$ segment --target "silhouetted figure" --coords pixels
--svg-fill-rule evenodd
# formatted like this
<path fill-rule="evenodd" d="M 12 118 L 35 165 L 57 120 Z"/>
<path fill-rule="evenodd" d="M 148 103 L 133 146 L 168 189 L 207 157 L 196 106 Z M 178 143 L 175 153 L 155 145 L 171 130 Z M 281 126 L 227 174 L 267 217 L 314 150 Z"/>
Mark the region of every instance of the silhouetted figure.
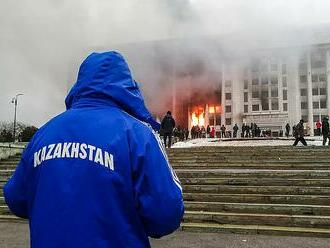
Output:
<path fill-rule="evenodd" d="M 211 129 L 209 125 L 208 125 L 206 130 L 207 136 L 208 139 L 210 136 Z"/>
<path fill-rule="evenodd" d="M 307 146 L 307 144 L 304 138 L 304 128 L 303 123 L 305 122 L 301 119 L 299 123 L 295 126 L 294 133 L 295 138 L 296 138 L 294 143 L 293 146 L 296 146 L 297 145 L 299 141 L 305 146 Z"/>
<path fill-rule="evenodd" d="M 211 138 L 214 138 L 215 136 L 215 129 L 216 128 L 212 127 L 210 135 L 211 135 Z"/>
<path fill-rule="evenodd" d="M 236 138 L 237 138 L 237 133 L 239 129 L 237 124 L 235 124 L 233 128 L 233 137 Z"/>
<path fill-rule="evenodd" d="M 243 123 L 242 128 L 242 135 L 241 135 L 243 139 L 245 137 L 246 127 L 245 123 Z"/>
<path fill-rule="evenodd" d="M 226 137 L 226 128 L 223 124 L 220 129 L 221 129 L 221 137 L 224 138 Z"/>
<path fill-rule="evenodd" d="M 329 129 L 329 122 L 328 117 L 324 117 L 322 123 L 322 129 L 323 141 L 323 145 L 325 145 L 328 139 L 328 145 L 330 145 Z"/>
<path fill-rule="evenodd" d="M 288 122 L 285 127 L 286 131 L 285 134 L 288 139 L 290 132 L 290 125 Z"/>
<path fill-rule="evenodd" d="M 166 142 L 168 137 L 168 146 L 170 149 L 171 145 L 173 132 L 173 130 L 175 126 L 175 121 L 172 116 L 170 111 L 169 110 L 163 119 L 161 125 L 162 130 L 163 128 L 164 136 L 164 144 L 166 148 Z"/>

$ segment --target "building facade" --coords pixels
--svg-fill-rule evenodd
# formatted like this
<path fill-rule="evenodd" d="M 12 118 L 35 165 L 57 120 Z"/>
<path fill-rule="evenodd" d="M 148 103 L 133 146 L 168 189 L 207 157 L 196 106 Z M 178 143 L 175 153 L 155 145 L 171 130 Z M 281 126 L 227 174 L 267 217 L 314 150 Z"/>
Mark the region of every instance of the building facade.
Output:
<path fill-rule="evenodd" d="M 231 62 L 222 62 L 219 82 L 221 89 L 221 96 L 218 103 L 214 105 L 204 104 L 204 112 L 200 108 L 198 113 L 191 114 L 191 108 L 188 112 L 188 116 L 201 116 L 202 112 L 205 119 L 201 122 L 205 125 L 216 126 L 217 130 L 221 125 L 225 125 L 228 130 L 232 130 L 233 125 L 238 124 L 240 128 L 243 123 L 255 123 L 263 130 L 270 130 L 274 136 L 284 133 L 286 123 L 289 123 L 291 127 L 299 122 L 300 118 L 304 120 L 306 129 L 309 135 L 314 135 L 315 123 L 319 120 L 321 121 L 325 116 L 329 116 L 330 110 L 330 45 L 318 45 L 300 49 L 279 49 L 271 51 L 260 52 L 251 59 L 242 59 Z M 201 124 L 193 120 L 189 122 L 189 128 L 195 124 Z"/>

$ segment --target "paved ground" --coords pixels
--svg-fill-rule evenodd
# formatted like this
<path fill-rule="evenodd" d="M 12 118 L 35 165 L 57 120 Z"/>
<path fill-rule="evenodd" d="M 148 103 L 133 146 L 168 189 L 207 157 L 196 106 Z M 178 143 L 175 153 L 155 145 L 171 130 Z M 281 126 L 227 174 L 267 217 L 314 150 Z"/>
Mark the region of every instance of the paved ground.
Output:
<path fill-rule="evenodd" d="M 176 233 L 160 240 L 152 240 L 151 243 L 153 248 L 323 248 L 330 247 L 329 243 L 330 239 L 311 238 L 293 237 L 262 236 L 260 235 L 245 235 L 223 234 L 206 234 L 182 232 L 176 232 Z M 0 248 L 25 248 L 29 247 L 29 234 L 28 225 L 24 223 L 0 223 Z"/>

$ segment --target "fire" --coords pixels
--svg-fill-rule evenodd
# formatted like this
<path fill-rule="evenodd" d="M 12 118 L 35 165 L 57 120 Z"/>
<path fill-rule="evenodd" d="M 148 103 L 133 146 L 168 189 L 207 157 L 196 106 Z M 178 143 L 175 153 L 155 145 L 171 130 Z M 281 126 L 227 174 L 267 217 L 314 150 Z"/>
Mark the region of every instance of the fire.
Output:
<path fill-rule="evenodd" d="M 200 125 L 198 126 L 203 126 L 205 125 L 204 110 L 202 109 L 198 109 L 198 110 L 193 112 L 192 115 L 192 124 L 193 126 Z"/>

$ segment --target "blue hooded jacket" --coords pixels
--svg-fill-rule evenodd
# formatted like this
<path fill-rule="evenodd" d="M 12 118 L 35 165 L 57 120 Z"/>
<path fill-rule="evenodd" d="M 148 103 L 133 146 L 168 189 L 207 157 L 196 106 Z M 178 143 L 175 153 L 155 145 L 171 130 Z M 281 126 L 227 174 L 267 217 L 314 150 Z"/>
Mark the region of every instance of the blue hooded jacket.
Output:
<path fill-rule="evenodd" d="M 181 184 L 168 163 L 167 157 L 160 140 L 153 129 L 158 129 L 159 125 L 152 117 L 146 108 L 137 84 L 133 79 L 124 58 L 117 52 L 92 53 L 81 65 L 77 81 L 66 98 L 67 111 L 52 119 L 39 130 L 28 145 L 14 174 L 4 187 L 4 194 L 6 202 L 13 213 L 18 216 L 29 219 L 32 248 L 75 247 L 133 248 L 150 247 L 148 236 L 157 238 L 169 234 L 178 228 L 184 212 Z"/>

